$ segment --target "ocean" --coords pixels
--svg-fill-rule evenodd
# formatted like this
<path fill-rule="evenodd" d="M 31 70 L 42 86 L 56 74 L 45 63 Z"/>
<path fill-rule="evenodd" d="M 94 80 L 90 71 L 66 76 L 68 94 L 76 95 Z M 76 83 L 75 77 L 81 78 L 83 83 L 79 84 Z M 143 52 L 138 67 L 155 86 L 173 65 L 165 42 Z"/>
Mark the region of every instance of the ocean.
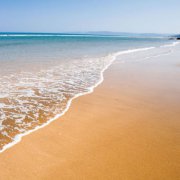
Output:
<path fill-rule="evenodd" d="M 136 37 L 126 36 L 83 34 L 71 34 L 29 33 L 0 33 L 0 153 L 20 141 L 21 137 L 45 126 L 65 113 L 68 109 L 73 99 L 79 96 L 92 92 L 95 87 L 103 81 L 103 72 L 115 61 L 117 57 L 122 56 L 121 60 L 123 63 L 123 56 L 129 54 L 135 55 L 138 52 L 144 52 L 146 59 L 149 55 L 156 56 L 171 52 L 169 49 L 177 43 L 175 41 L 171 41 L 166 37 L 146 37 L 140 36 Z"/>

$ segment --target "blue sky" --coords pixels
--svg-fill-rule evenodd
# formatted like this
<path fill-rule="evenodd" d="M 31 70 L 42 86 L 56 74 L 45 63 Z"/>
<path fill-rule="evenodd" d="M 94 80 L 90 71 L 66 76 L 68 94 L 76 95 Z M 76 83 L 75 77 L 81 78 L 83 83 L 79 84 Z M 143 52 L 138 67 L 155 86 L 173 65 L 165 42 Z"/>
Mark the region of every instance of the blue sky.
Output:
<path fill-rule="evenodd" d="M 0 0 L 0 31 L 17 32 L 57 32 L 88 31 L 105 31 L 128 32 L 142 32 L 165 33 L 180 33 L 180 0 Z"/>

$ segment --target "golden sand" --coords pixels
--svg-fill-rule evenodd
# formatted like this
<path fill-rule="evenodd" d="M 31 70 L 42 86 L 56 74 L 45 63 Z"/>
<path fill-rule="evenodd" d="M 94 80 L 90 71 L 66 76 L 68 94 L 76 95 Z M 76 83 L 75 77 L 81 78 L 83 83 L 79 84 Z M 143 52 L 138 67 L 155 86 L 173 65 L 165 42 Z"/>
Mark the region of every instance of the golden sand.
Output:
<path fill-rule="evenodd" d="M 38 179 L 47 180 L 111 180 L 178 180 L 180 176 L 180 157 L 180 143 L 179 139 L 180 135 L 180 113 L 179 109 L 180 105 L 180 91 L 178 73 L 168 72 L 162 68 L 158 67 L 154 68 L 154 62 L 118 64 L 117 60 L 105 73 L 105 81 L 96 89 L 94 93 L 81 97 L 75 100 L 67 113 L 61 118 L 55 121 L 48 126 L 24 137 L 22 141 L 13 147 L 0 154 L 0 179 L 5 180 L 40 180 Z"/>

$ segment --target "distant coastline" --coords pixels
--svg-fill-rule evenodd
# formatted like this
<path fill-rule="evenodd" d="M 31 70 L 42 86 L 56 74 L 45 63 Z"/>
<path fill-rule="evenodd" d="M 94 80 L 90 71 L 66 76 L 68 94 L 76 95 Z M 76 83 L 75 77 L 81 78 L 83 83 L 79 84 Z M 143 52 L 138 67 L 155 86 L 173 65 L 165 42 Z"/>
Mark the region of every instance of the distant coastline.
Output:
<path fill-rule="evenodd" d="M 97 36 L 111 36 L 132 37 L 136 37 L 153 38 L 167 38 L 174 37 L 178 36 L 174 34 L 169 34 L 151 33 L 138 33 L 124 32 L 120 32 L 102 31 L 88 31 L 86 32 L 0 32 L 0 36 L 4 36 L 21 35 L 30 35 L 37 36 L 41 35 L 48 36 L 63 36 L 67 35 L 72 36 L 72 35 L 77 36 Z"/>
<path fill-rule="evenodd" d="M 180 40 L 180 34 L 176 34 L 178 35 L 171 36 L 170 39 L 175 40 Z"/>

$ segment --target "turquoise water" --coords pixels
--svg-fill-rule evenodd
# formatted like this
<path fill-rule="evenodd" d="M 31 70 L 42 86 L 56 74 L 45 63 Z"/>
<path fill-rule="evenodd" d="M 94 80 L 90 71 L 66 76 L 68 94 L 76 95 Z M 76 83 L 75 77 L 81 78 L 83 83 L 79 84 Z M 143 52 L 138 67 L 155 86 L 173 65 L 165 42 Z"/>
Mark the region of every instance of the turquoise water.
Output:
<path fill-rule="evenodd" d="M 47 124 L 61 115 L 67 110 L 70 105 L 72 99 L 78 96 L 92 91 L 94 87 L 102 81 L 102 73 L 117 57 L 123 53 L 136 53 L 136 50 L 141 51 L 146 51 L 154 47 L 159 47 L 170 42 L 165 38 L 124 37 L 118 36 L 85 35 L 65 34 L 33 34 L 1 33 L 0 36 L 0 150 L 3 150 L 20 140 L 21 136 Z"/>
<path fill-rule="evenodd" d="M 111 53 L 119 51 L 128 49 L 145 47 L 154 46 L 164 43 L 168 39 L 160 38 L 130 38 L 126 37 L 106 36 L 80 35 L 72 35 L 34 34 L 10 34 L 6 37 L 4 34 L 0 34 L 0 56 L 1 70 L 0 72 L 2 75 L 12 73 L 17 70 L 18 71 L 38 70 L 51 66 L 52 64 L 55 65 L 69 61 L 73 59 L 77 59 L 106 56 Z"/>

